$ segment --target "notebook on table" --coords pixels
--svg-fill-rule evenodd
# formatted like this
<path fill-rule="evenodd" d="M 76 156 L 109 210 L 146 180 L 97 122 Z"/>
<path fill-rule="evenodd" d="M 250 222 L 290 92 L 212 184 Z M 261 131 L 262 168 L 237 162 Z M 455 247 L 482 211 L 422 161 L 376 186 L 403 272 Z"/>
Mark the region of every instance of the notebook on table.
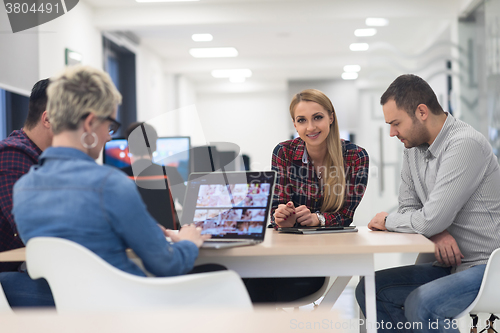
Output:
<path fill-rule="evenodd" d="M 329 227 L 320 227 L 314 226 L 316 227 L 296 227 L 282 228 L 278 228 L 279 232 L 283 233 L 304 234 L 311 234 L 334 233 L 341 233 L 352 232 L 356 232 L 359 230 L 354 226 L 349 226 L 345 227 L 341 226 Z"/>
<path fill-rule="evenodd" d="M 211 234 L 211 239 L 205 241 L 202 248 L 224 248 L 257 244 L 264 240 L 267 219 L 269 215 L 276 175 L 275 171 L 256 172 L 249 171 L 245 172 L 229 172 L 191 173 L 188 182 L 181 220 L 182 225 L 193 223 L 197 226 L 202 228 L 202 234 Z"/>

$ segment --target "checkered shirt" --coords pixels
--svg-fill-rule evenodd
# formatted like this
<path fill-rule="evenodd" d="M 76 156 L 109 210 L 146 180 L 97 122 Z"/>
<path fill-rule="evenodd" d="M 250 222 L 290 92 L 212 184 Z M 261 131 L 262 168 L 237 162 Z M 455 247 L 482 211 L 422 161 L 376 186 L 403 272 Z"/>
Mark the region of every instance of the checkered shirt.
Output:
<path fill-rule="evenodd" d="M 279 143 L 274 149 L 272 159 L 272 169 L 277 172 L 277 176 L 272 205 L 271 218 L 274 225 L 274 212 L 279 205 L 292 201 L 295 207 L 305 205 L 312 212 L 319 212 L 324 214 L 327 226 L 348 226 L 352 223 L 354 213 L 362 198 L 366 189 L 368 176 L 369 158 L 367 152 L 362 148 L 348 141 L 341 140 L 343 149 L 344 167 L 346 182 L 345 200 L 343 206 L 336 212 L 321 212 L 321 208 L 323 201 L 323 189 L 321 189 L 319 180 L 312 164 L 308 159 L 304 141 L 299 138 Z"/>
<path fill-rule="evenodd" d="M 8 137 L 0 142 L 0 252 L 25 246 L 24 245 L 18 234 L 11 210 L 13 205 L 12 200 L 12 191 L 14 183 L 22 176 L 28 172 L 31 166 L 38 163 L 38 158 L 42 152 L 33 141 L 31 141 L 23 130 L 15 130 Z M 17 270 L 19 263 L 0 263 L 0 272 Z"/>

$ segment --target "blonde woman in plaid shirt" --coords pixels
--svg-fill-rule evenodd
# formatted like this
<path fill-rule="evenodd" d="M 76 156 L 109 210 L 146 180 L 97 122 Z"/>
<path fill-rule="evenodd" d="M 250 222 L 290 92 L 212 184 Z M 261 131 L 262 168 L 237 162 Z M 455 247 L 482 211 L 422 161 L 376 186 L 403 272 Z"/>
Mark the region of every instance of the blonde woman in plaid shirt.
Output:
<path fill-rule="evenodd" d="M 290 107 L 290 114 L 299 137 L 293 140 L 286 141 L 277 145 L 273 152 L 272 167 L 277 173 L 277 180 L 273 202 L 272 217 L 276 225 L 281 227 L 302 226 L 349 226 L 352 222 L 354 213 L 364 194 L 367 182 L 369 161 L 368 155 L 364 149 L 348 141 L 340 139 L 338 124 L 333 105 L 327 96 L 319 90 L 309 89 L 296 94 L 292 100 Z"/>
<path fill-rule="evenodd" d="M 352 223 L 354 213 L 364 194 L 367 182 L 369 161 L 368 155 L 364 149 L 348 141 L 340 139 L 338 125 L 333 105 L 327 96 L 319 90 L 307 89 L 295 95 L 290 106 L 290 114 L 299 137 L 279 144 L 274 149 L 272 159 L 272 167 L 277 173 L 277 177 L 272 206 L 272 219 L 274 227 L 311 226 L 347 226 Z M 320 289 L 324 282 L 324 277 L 306 277 L 304 278 L 286 278 L 244 279 L 246 285 L 253 302 L 281 303 L 295 300 L 313 293 Z"/>

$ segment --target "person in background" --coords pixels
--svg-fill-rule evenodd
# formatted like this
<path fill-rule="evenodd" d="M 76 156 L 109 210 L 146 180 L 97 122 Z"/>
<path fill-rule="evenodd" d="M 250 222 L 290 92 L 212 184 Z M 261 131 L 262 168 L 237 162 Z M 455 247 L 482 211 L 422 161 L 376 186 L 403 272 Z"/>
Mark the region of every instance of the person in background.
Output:
<path fill-rule="evenodd" d="M 37 82 L 32 89 L 29 101 L 28 114 L 22 129 L 13 131 L 6 139 L 0 141 L 0 252 L 25 247 L 18 233 L 16 223 L 12 214 L 12 189 L 16 181 L 23 175 L 27 173 L 32 165 L 36 164 L 41 153 L 51 145 L 53 136 L 46 110 L 47 98 L 46 90 L 49 83 L 49 79 L 44 79 Z M 20 262 L 0 262 L 0 282 L 11 307 L 36 306 L 53 306 L 54 302 L 48 285 L 44 279 L 31 280 Z"/>
<path fill-rule="evenodd" d="M 272 157 L 272 169 L 277 172 L 277 176 L 271 211 L 273 226 L 279 227 L 316 226 L 320 227 L 339 226 L 349 226 L 353 220 L 354 213 L 365 192 L 368 178 L 369 158 L 367 152 L 362 148 L 348 141 L 339 138 L 339 128 L 334 108 L 329 98 L 319 90 L 307 89 L 295 95 L 290 103 L 290 115 L 299 138 L 279 143 L 274 149 Z M 245 283 L 253 302 L 284 302 L 293 301 L 313 293 L 320 289 L 324 283 L 325 277 L 304 278 L 254 279 L 246 279 Z"/>
<path fill-rule="evenodd" d="M 156 151 L 156 148 L 158 136 L 156 131 L 153 126 L 143 122 L 133 122 L 127 129 L 125 135 L 129 142 L 128 146 L 131 160 L 131 165 L 122 169 L 127 175 L 132 177 L 162 176 L 166 175 L 168 178 L 172 199 L 178 201 L 182 206 L 186 190 L 183 178 L 176 167 L 159 165 L 152 162 L 153 158 L 152 154 Z M 145 145 L 145 136 L 150 147 Z M 136 130 L 139 126 L 141 130 Z"/>
<path fill-rule="evenodd" d="M 135 184 L 122 171 L 110 166 L 95 163 L 104 145 L 120 125 L 116 120 L 117 107 L 122 98 L 107 73 L 87 66 L 73 66 L 67 68 L 59 75 L 52 79 L 48 91 L 48 113 L 54 135 L 53 146 L 44 151 L 38 163 L 14 185 L 13 211 L 21 238 L 26 244 L 31 238 L 42 236 L 64 238 L 75 242 L 89 249 L 113 266 L 125 272 L 140 276 L 147 275 L 127 257 L 126 250 L 131 248 L 142 261 L 146 270 L 157 276 L 172 276 L 185 274 L 191 271 L 200 246 L 208 236 L 201 236 L 201 229 L 193 225 L 185 226 L 177 233 L 168 230 L 163 232 L 147 211 Z M 165 236 L 170 237 L 175 244 L 168 243 Z"/>
<path fill-rule="evenodd" d="M 50 146 L 52 142 L 52 133 L 46 110 L 47 99 L 46 90 L 49 82 L 48 78 L 37 82 L 33 87 L 30 97 L 29 104 L 28 115 L 23 128 L 14 131 L 5 139 L 0 142 L 0 251 L 4 251 L 24 247 L 24 245 L 18 234 L 16 225 L 11 212 L 12 208 L 12 189 L 14 184 L 20 177 L 28 172 L 30 167 L 38 162 L 38 159 L 43 150 Z M 7 271 L 17 271 L 20 263 L 4 263 L 0 262 L 0 272 Z"/>
<path fill-rule="evenodd" d="M 379 271 L 375 273 L 377 309 L 377 319 L 380 325 L 379 332 L 411 332 L 398 327 L 412 327 L 419 332 L 459 332 L 456 324 L 451 320 L 465 310 L 478 294 L 487 261 L 494 250 L 500 247 L 500 170 L 497 159 L 487 139 L 469 125 L 444 112 L 430 86 L 418 76 L 407 74 L 398 77 L 389 87 L 381 98 L 385 120 L 390 126 L 390 137 L 396 136 L 405 146 L 401 176 L 398 211 L 390 214 L 383 212 L 377 214 L 368 224 L 369 229 L 408 233 L 419 233 L 427 237 L 435 243 L 435 262 L 405 266 Z M 356 297 L 361 309 L 365 313 L 365 300 L 364 279 L 357 286 Z"/>

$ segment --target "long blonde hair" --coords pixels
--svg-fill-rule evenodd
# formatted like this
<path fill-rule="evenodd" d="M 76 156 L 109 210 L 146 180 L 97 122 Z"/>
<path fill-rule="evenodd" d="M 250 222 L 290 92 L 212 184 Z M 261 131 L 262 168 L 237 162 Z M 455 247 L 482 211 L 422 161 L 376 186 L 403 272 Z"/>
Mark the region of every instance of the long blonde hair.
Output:
<path fill-rule="evenodd" d="M 324 176 L 324 198 L 321 210 L 324 212 L 337 211 L 341 208 L 344 202 L 345 189 L 346 185 L 342 144 L 340 138 L 338 124 L 334 108 L 329 98 L 321 91 L 314 89 L 306 89 L 294 96 L 290 105 L 290 114 L 293 121 L 296 106 L 302 101 L 314 102 L 320 105 L 333 117 L 333 121 L 330 125 L 330 130 L 326 140 L 328 153 L 325 157 L 324 163 L 327 171 Z M 340 191 L 335 190 L 340 186 Z"/>

